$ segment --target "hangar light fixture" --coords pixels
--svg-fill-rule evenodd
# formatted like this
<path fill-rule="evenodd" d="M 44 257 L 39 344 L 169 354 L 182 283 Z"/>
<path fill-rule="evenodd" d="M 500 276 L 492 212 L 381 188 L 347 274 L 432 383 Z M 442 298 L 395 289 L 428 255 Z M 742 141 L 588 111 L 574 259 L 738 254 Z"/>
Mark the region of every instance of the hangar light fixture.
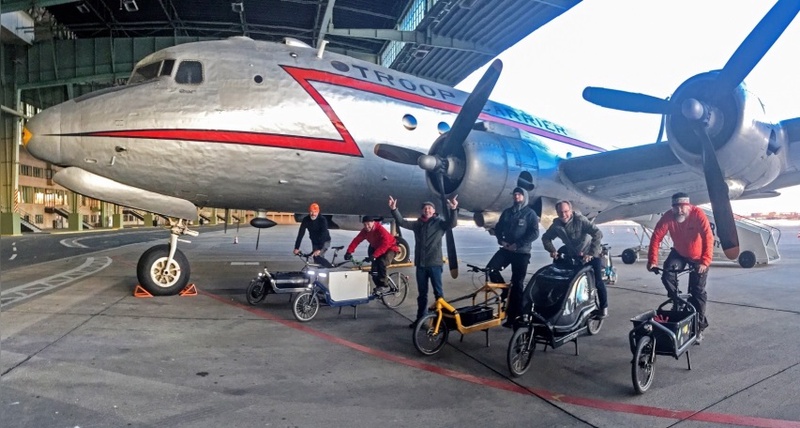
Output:
<path fill-rule="evenodd" d="M 127 12 L 134 12 L 139 10 L 136 0 L 122 0 L 122 4 Z"/>

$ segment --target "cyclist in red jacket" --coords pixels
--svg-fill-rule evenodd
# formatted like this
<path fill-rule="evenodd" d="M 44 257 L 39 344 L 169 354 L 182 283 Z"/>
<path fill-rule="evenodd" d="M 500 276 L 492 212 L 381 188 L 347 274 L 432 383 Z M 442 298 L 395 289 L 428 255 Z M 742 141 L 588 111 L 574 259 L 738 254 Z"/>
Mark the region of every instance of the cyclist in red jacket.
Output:
<path fill-rule="evenodd" d="M 382 218 L 373 216 L 363 216 L 362 221 L 364 227 L 352 241 L 347 249 L 344 258 L 348 260 L 352 259 L 352 254 L 360 243 L 366 239 L 370 245 L 368 256 L 373 259 L 370 272 L 376 285 L 375 294 L 382 294 L 388 290 L 387 283 L 387 268 L 394 258 L 399 249 L 394 236 L 383 227 L 381 223 Z"/>
<path fill-rule="evenodd" d="M 696 270 L 690 272 L 688 291 L 690 295 L 689 302 L 697 309 L 699 329 L 696 342 L 698 345 L 703 339 L 702 331 L 709 325 L 705 314 L 707 295 L 705 288 L 708 271 L 713 255 L 714 236 L 708 220 L 702 209 L 691 204 L 688 194 L 680 192 L 672 195 L 672 209 L 664 213 L 656 225 L 651 237 L 649 245 L 647 270 L 651 270 L 658 265 L 658 249 L 665 235 L 669 233 L 674 245 L 663 265 L 662 282 L 670 296 L 676 294 L 678 281 L 676 273 L 669 271 L 680 270 L 690 263 L 696 265 Z"/>

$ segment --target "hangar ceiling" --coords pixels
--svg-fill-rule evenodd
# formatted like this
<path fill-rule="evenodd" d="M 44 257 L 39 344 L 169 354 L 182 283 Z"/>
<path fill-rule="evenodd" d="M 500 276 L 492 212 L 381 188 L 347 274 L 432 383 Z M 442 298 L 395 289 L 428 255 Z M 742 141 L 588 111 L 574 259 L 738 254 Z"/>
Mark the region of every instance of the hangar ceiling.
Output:
<path fill-rule="evenodd" d="M 327 49 L 385 65 L 397 70 L 453 86 L 501 52 L 532 32 L 577 4 L 579 0 L 244 0 L 1 0 L 3 13 L 16 10 L 28 10 L 36 22 L 36 41 L 63 38 L 125 38 L 167 36 L 171 37 L 186 36 L 220 38 L 243 35 L 259 40 L 280 41 L 285 37 L 293 37 L 316 47 L 322 39 L 329 41 Z"/>

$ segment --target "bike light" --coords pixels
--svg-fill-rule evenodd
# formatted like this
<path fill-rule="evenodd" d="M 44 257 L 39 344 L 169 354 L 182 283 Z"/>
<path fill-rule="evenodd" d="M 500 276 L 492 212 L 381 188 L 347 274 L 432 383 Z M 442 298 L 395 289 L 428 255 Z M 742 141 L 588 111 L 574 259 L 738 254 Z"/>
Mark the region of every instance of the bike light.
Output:
<path fill-rule="evenodd" d="M 309 276 L 313 276 L 317 273 L 314 271 L 309 270 L 308 272 L 307 270 L 307 273 Z"/>
<path fill-rule="evenodd" d="M 321 272 L 320 274 L 319 272 L 319 277 L 326 278 L 328 276 L 327 273 L 325 273 Z"/>

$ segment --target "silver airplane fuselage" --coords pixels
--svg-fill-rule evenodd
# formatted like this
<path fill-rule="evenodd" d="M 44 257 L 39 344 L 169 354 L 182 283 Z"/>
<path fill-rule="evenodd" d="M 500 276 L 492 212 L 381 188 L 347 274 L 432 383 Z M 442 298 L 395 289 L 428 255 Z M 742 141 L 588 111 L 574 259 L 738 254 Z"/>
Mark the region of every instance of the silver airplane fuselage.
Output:
<path fill-rule="evenodd" d="M 375 144 L 388 143 L 427 152 L 433 142 L 451 125 L 468 93 L 327 51 L 320 58 L 314 48 L 255 41 L 248 38 L 238 37 L 221 41 L 199 42 L 171 47 L 152 54 L 140 61 L 128 85 L 89 94 L 44 111 L 26 124 L 31 136 L 26 148 L 39 159 L 85 171 L 78 192 L 109 201 L 114 191 L 91 193 L 102 185 L 90 183 L 98 176 L 125 187 L 186 200 L 197 206 L 290 212 L 304 212 L 311 201 L 318 202 L 328 214 L 387 214 L 387 195 L 397 197 L 403 207 L 417 207 L 423 200 L 438 200 L 421 168 L 386 161 L 373 154 Z M 604 151 L 574 138 L 566 128 L 498 103 L 488 102 L 479 119 L 497 127 L 512 130 L 515 142 L 528 145 L 536 160 L 534 175 L 539 177 L 538 197 L 581 196 L 556 180 L 558 158 Z M 461 207 L 472 212 L 501 210 L 509 205 L 508 191 L 517 184 L 514 176 L 497 185 L 486 183 L 492 198 L 460 197 Z M 161 63 L 161 71 L 145 77 L 137 77 L 146 66 Z M 137 207 L 164 214 L 175 213 L 144 202 Z M 196 76 L 187 76 L 182 63 L 194 63 Z M 513 154 L 498 149 L 497 157 L 514 163 Z M 599 211 L 605 202 L 581 198 Z M 76 181 L 61 179 L 67 188 Z M 175 61 L 168 71 L 163 62 Z"/>

